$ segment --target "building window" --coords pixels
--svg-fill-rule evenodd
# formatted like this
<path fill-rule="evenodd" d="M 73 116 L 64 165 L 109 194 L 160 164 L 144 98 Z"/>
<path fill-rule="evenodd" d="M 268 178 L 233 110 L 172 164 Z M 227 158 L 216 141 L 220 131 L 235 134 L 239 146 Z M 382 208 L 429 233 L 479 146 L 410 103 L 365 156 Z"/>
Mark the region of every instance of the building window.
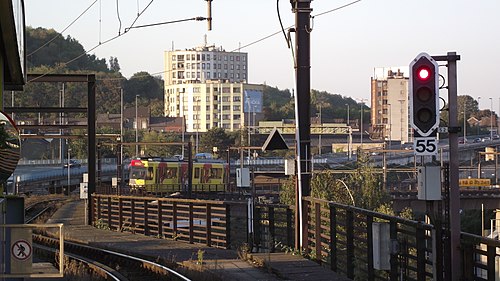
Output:
<path fill-rule="evenodd" d="M 210 72 L 206 72 L 205 76 L 206 74 L 206 79 L 211 79 L 210 76 Z"/>
<path fill-rule="evenodd" d="M 228 72 L 224 73 L 224 78 L 228 79 L 226 78 L 228 78 L 228 73 L 226 73 Z"/>
<path fill-rule="evenodd" d="M 230 66 L 231 71 L 232 70 L 234 70 L 234 65 L 232 63 Z"/>
<path fill-rule="evenodd" d="M 241 78 L 246 79 L 246 74 L 241 75 L 244 76 Z"/>
<path fill-rule="evenodd" d="M 200 87 L 194 87 L 193 89 L 193 93 L 200 93 Z"/>
<path fill-rule="evenodd" d="M 222 117 L 223 120 L 230 120 L 231 115 L 227 114 L 223 114 Z"/>
<path fill-rule="evenodd" d="M 175 61 L 176 59 L 176 55 L 172 55 L 172 61 Z"/>
<path fill-rule="evenodd" d="M 233 111 L 240 111 L 240 105 L 234 105 L 233 107 Z"/>
<path fill-rule="evenodd" d="M 190 60 L 190 55 L 188 54 L 186 54 L 186 60 Z"/>
<path fill-rule="evenodd" d="M 233 79 L 234 79 L 234 73 L 230 73 L 230 78 Z"/>
<path fill-rule="evenodd" d="M 210 54 L 206 54 L 206 60 L 209 61 L 210 61 Z"/>
<path fill-rule="evenodd" d="M 240 65 L 238 63 L 236 66 L 236 70 L 240 70 Z"/>
<path fill-rule="evenodd" d="M 246 65 L 242 65 L 243 70 L 246 70 Z"/>
<path fill-rule="evenodd" d="M 192 61 L 196 60 L 196 54 L 191 54 L 191 60 L 194 60 Z"/>
<path fill-rule="evenodd" d="M 241 97 L 239 96 L 234 96 L 233 99 L 234 102 L 240 102 L 241 101 Z"/>
<path fill-rule="evenodd" d="M 222 93 L 230 93 L 230 87 L 223 87 L 222 89 Z"/>
<path fill-rule="evenodd" d="M 186 63 L 186 69 L 190 69 L 191 68 L 191 64 L 190 63 Z"/>
<path fill-rule="evenodd" d="M 177 60 L 182 61 L 184 60 L 184 55 L 177 55 Z"/>
<path fill-rule="evenodd" d="M 221 74 L 222 73 L 218 72 L 218 78 L 221 78 Z"/>
<path fill-rule="evenodd" d="M 228 65 L 226 64 L 224 64 L 224 69 L 227 70 L 228 69 Z"/>
<path fill-rule="evenodd" d="M 236 114 L 234 115 L 233 116 L 233 120 L 240 120 L 241 119 L 241 115 L 240 114 Z"/>
<path fill-rule="evenodd" d="M 197 54 L 196 57 L 199 62 L 200 59 L 200 54 Z"/>
<path fill-rule="evenodd" d="M 206 120 L 209 121 L 211 117 L 211 115 L 209 114 L 206 115 Z"/>
<path fill-rule="evenodd" d="M 196 78 L 199 79 L 200 79 L 201 76 L 200 72 L 197 72 L 197 74 Z"/>
<path fill-rule="evenodd" d="M 229 102 L 229 97 L 222 97 L 222 102 Z"/>
<path fill-rule="evenodd" d="M 206 69 L 210 69 L 210 63 L 207 63 L 206 65 Z"/>
<path fill-rule="evenodd" d="M 205 63 L 202 63 L 202 69 L 205 69 Z"/>
<path fill-rule="evenodd" d="M 223 111 L 229 111 L 230 110 L 230 106 L 228 105 L 224 105 L 222 108 Z"/>
<path fill-rule="evenodd" d="M 236 87 L 234 88 L 233 89 L 233 93 L 240 93 L 240 88 Z"/>
<path fill-rule="evenodd" d="M 223 124 L 223 129 L 230 129 L 230 124 Z"/>
<path fill-rule="evenodd" d="M 240 61 L 240 56 L 236 56 L 236 61 Z"/>
<path fill-rule="evenodd" d="M 218 69 L 221 69 L 221 64 L 219 62 L 218 67 Z"/>
<path fill-rule="evenodd" d="M 201 59 L 202 57 L 202 61 L 205 61 L 205 54 L 202 54 Z"/>
<path fill-rule="evenodd" d="M 224 61 L 227 61 L 227 55 L 224 55 Z"/>
<path fill-rule="evenodd" d="M 190 78 L 190 72 L 186 72 L 186 78 Z"/>

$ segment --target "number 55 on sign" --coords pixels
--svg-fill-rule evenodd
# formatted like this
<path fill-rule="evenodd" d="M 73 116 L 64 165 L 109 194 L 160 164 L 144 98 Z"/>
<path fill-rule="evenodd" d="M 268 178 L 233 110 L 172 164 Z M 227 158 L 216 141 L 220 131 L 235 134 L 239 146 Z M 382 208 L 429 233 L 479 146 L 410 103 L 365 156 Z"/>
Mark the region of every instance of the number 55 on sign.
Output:
<path fill-rule="evenodd" d="M 433 155 L 437 155 L 438 151 L 438 143 L 436 138 L 434 137 L 420 137 L 414 139 L 414 145 L 415 155 L 420 156 Z"/>

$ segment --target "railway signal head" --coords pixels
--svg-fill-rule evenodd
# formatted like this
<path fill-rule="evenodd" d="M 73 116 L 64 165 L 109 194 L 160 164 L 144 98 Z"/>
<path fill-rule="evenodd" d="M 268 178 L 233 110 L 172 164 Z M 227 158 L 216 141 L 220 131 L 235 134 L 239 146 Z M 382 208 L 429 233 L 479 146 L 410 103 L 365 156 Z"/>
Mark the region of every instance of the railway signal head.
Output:
<path fill-rule="evenodd" d="M 410 113 L 410 123 L 415 131 L 415 136 L 426 137 L 434 133 L 439 125 L 439 77 L 438 64 L 432 57 L 425 53 L 420 53 L 410 64 L 409 91 Z"/>

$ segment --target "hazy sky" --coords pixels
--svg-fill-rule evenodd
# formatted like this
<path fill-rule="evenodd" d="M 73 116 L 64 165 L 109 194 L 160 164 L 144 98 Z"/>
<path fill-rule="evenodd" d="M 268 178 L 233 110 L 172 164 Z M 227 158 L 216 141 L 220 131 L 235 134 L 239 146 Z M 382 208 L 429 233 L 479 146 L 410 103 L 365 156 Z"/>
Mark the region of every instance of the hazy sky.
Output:
<path fill-rule="evenodd" d="M 476 98 L 481 96 L 481 108 L 490 108 L 490 98 L 493 98 L 493 110 L 498 111 L 500 104 L 500 91 L 495 81 L 500 78 L 500 0 L 362 0 L 344 8 L 325 14 L 319 15 L 354 1 L 313 0 L 311 5 L 314 17 L 311 38 L 311 88 L 361 99 L 370 99 L 370 81 L 375 67 L 407 66 L 421 51 L 434 55 L 444 55 L 452 50 L 462 56 L 458 64 L 458 94 L 468 94 Z M 241 51 L 249 54 L 249 83 L 263 83 L 283 89 L 295 87 L 292 55 L 281 32 L 254 44 L 252 43 L 280 31 L 276 0 L 212 0 L 213 31 L 207 31 L 207 22 L 189 21 L 131 30 L 122 36 L 95 49 L 91 53 L 101 58 L 118 57 L 123 75 L 129 77 L 138 71 L 147 71 L 152 74 L 163 72 L 164 51 L 173 49 L 185 49 L 202 45 L 206 34 L 208 45 L 222 46 L 226 51 L 236 50 L 241 46 Z M 85 14 L 62 34 L 74 37 L 88 50 L 117 35 L 120 28 L 115 0 L 98 0 Z M 25 0 L 26 14 L 26 24 L 33 27 L 53 28 L 60 33 L 65 28 L 96 0 L 69 1 L 65 0 Z M 152 2 L 136 22 L 134 26 L 200 17 L 206 17 L 206 0 L 157 0 Z M 150 0 L 118 1 L 121 21 L 121 32 L 132 24 L 138 13 L 149 4 Z M 279 5 L 280 14 L 285 28 L 294 24 L 294 17 L 289 0 L 280 0 Z M 441 74 L 446 74 L 446 67 L 440 67 Z"/>

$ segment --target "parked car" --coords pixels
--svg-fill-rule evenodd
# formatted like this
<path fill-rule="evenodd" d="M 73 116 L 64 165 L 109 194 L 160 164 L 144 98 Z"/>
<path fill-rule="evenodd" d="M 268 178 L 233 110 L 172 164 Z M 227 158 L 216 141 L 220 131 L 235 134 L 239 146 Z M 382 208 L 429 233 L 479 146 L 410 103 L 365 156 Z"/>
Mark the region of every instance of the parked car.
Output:
<path fill-rule="evenodd" d="M 482 143 L 483 142 L 491 141 L 491 138 L 489 137 L 483 137 L 482 139 Z"/>
<path fill-rule="evenodd" d="M 476 143 L 478 143 L 482 141 L 481 138 L 475 138 L 473 142 Z"/>
<path fill-rule="evenodd" d="M 499 140 L 500 138 L 500 137 L 497 133 L 496 135 L 493 135 L 493 140 Z"/>
<path fill-rule="evenodd" d="M 81 162 L 77 160 L 70 160 L 68 165 L 68 163 L 66 163 L 64 164 L 64 168 L 68 168 L 68 166 L 71 168 L 77 168 L 81 167 Z"/>

